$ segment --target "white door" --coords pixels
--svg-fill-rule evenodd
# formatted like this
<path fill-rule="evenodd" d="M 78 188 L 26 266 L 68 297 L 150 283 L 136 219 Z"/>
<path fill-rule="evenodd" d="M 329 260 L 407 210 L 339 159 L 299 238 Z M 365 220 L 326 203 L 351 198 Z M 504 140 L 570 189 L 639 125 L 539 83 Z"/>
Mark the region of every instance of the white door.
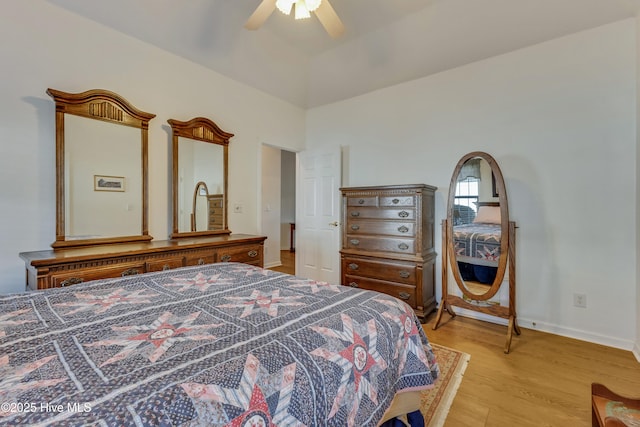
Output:
<path fill-rule="evenodd" d="M 340 217 L 341 195 L 339 190 L 341 183 L 341 151 L 339 146 L 331 148 L 315 149 L 298 153 L 298 173 L 296 191 L 296 274 L 303 277 L 336 284 L 340 284 Z"/>

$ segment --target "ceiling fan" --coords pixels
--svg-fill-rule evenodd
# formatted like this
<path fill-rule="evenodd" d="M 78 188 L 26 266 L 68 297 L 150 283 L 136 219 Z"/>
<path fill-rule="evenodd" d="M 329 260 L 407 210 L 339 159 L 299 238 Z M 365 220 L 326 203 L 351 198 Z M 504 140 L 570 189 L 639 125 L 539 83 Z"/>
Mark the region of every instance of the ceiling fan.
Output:
<path fill-rule="evenodd" d="M 295 4 L 295 19 L 301 19 L 310 17 L 310 12 L 314 12 L 329 35 L 334 38 L 340 37 L 346 29 L 328 0 L 263 0 L 246 22 L 244 28 L 251 30 L 256 30 L 264 23 L 277 7 L 282 13 L 289 15 Z"/>

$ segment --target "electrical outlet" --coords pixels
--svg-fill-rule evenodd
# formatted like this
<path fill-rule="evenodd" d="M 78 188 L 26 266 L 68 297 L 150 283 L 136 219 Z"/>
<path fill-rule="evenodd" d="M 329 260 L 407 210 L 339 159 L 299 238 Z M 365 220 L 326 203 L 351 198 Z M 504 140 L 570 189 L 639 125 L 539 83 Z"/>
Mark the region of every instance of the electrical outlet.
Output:
<path fill-rule="evenodd" d="M 587 306 L 587 301 L 586 294 L 576 293 L 573 294 L 573 299 L 574 305 L 575 307 L 586 308 Z"/>

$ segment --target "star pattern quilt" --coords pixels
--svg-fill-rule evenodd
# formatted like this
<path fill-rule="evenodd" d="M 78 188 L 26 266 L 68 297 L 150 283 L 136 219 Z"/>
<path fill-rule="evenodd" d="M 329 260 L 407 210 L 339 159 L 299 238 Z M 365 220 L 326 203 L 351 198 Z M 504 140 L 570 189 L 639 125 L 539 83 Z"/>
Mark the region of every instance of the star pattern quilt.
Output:
<path fill-rule="evenodd" d="M 405 303 L 387 295 L 306 279 L 238 263 L 222 263 L 112 279 L 100 280 L 52 290 L 0 296 L 0 425 L 191 426 L 376 426 L 397 393 L 430 388 L 440 372 L 433 351 L 414 312 Z"/>
<path fill-rule="evenodd" d="M 501 233 L 501 225 L 497 224 L 479 223 L 470 223 L 472 224 L 459 225 L 453 226 L 453 237 L 456 256 L 457 261 L 464 262 L 472 264 L 497 267 L 500 255 Z"/>

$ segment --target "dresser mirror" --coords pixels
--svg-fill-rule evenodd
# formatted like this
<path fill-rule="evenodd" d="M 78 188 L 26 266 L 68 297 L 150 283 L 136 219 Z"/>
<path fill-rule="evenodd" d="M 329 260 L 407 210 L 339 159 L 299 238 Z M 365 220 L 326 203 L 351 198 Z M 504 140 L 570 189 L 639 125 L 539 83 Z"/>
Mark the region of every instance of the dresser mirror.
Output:
<path fill-rule="evenodd" d="M 508 319 L 508 335 L 505 353 L 509 352 L 512 332 L 520 333 L 516 320 L 515 301 L 515 223 L 509 220 L 509 214 L 506 190 L 502 173 L 495 159 L 486 152 L 472 152 L 462 157 L 456 166 L 450 184 L 447 211 L 447 219 L 443 221 L 442 229 L 443 237 L 443 256 L 442 299 L 433 329 L 438 327 L 444 310 L 455 316 L 452 306 L 458 306 L 470 310 Z M 494 298 L 505 282 L 508 277 L 509 301 L 506 306 Z M 461 296 L 450 293 L 448 283 L 450 271 L 459 289 Z"/>
<path fill-rule="evenodd" d="M 140 111 L 119 95 L 109 91 L 96 89 L 74 94 L 48 88 L 47 92 L 55 101 L 56 143 L 56 240 L 51 246 L 55 248 L 151 240 L 148 231 L 148 180 L 147 176 L 148 146 L 148 123 L 156 115 Z"/>
<path fill-rule="evenodd" d="M 198 117 L 186 122 L 172 119 L 168 121 L 172 129 L 172 188 L 173 216 L 172 238 L 189 237 L 207 235 L 229 234 L 227 214 L 228 143 L 233 134 L 222 131 L 214 122 L 206 118 Z"/>

